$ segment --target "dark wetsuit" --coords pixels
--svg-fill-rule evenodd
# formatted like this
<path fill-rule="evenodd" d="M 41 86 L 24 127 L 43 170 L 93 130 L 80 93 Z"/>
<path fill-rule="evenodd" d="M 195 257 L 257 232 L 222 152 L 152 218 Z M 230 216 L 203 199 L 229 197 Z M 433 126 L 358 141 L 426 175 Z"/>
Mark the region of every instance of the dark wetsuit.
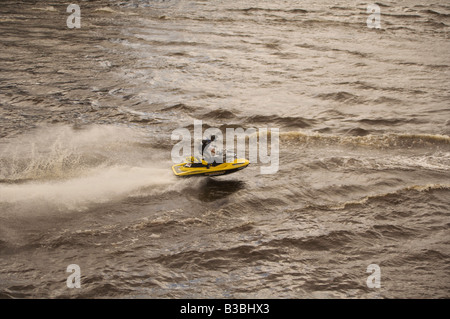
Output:
<path fill-rule="evenodd" d="M 205 149 L 212 141 L 209 139 L 206 139 L 202 140 L 202 148 L 201 150 L 202 156 Z"/>
<path fill-rule="evenodd" d="M 205 154 L 205 150 L 213 141 L 209 139 L 204 139 L 203 141 L 202 139 L 201 153 L 204 159 L 209 163 L 211 163 L 213 161 L 212 154 L 209 154 L 207 151 Z"/>

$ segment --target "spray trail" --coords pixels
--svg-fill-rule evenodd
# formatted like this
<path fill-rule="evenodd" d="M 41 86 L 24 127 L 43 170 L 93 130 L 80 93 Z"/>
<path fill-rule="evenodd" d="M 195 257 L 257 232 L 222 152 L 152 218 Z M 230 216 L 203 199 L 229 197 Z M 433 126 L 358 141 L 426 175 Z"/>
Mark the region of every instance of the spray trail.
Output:
<path fill-rule="evenodd" d="M 83 209 L 90 203 L 102 203 L 122 198 L 141 188 L 155 187 L 173 184 L 175 180 L 168 171 L 160 168 L 115 166 L 94 171 L 88 176 L 61 181 L 34 182 L 12 185 L 0 184 L 0 203 L 6 203 L 13 204 L 21 202 L 35 203 L 37 201 L 50 203 L 59 207 L 78 210 Z"/>
<path fill-rule="evenodd" d="M 164 154 L 142 141 L 142 133 L 128 128 L 108 126 L 96 126 L 81 130 L 75 130 L 66 126 L 39 130 L 30 136 L 24 136 L 8 141 L 0 155 L 2 166 L 0 173 L 0 204 L 23 205 L 32 207 L 33 203 L 55 206 L 60 209 L 83 210 L 91 204 L 102 203 L 123 198 L 132 195 L 137 191 L 142 195 L 148 195 L 164 186 L 174 184 L 176 180 L 171 173 L 169 164 L 163 160 Z"/>

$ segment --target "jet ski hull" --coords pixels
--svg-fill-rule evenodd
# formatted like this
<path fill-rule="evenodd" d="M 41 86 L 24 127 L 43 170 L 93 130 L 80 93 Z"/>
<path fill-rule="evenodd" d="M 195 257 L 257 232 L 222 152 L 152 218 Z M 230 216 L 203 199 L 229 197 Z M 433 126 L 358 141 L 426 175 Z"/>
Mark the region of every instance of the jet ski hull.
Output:
<path fill-rule="evenodd" d="M 244 159 L 237 159 L 230 163 L 225 163 L 219 164 L 215 166 L 211 165 L 207 165 L 200 167 L 190 167 L 190 163 L 184 163 L 173 165 L 172 169 L 175 175 L 181 177 L 204 176 L 219 176 L 234 173 L 245 168 L 250 164 L 248 160 Z"/>

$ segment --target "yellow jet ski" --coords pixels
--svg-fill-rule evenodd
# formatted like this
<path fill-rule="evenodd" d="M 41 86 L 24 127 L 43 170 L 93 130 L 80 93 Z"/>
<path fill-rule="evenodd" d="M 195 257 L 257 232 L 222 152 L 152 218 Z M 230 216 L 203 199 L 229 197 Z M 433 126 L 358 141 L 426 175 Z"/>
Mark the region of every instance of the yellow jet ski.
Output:
<path fill-rule="evenodd" d="M 182 177 L 199 176 L 213 176 L 224 175 L 236 172 L 245 168 L 250 164 L 249 160 L 245 159 L 238 159 L 235 157 L 233 161 L 228 163 L 224 161 L 224 163 L 209 163 L 204 160 L 199 160 L 198 158 L 191 156 L 192 157 L 187 157 L 185 162 L 180 164 L 173 165 L 172 169 L 175 175 Z"/>

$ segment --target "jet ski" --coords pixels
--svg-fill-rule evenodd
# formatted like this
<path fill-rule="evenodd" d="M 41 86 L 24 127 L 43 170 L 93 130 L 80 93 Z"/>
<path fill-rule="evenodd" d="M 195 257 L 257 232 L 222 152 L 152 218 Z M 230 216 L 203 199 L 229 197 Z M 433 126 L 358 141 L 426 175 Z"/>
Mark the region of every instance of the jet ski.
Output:
<path fill-rule="evenodd" d="M 238 159 L 235 153 L 233 162 L 225 162 L 225 156 L 223 156 L 223 163 L 209 163 L 202 159 L 192 156 L 186 158 L 185 162 L 178 164 L 172 166 L 172 170 L 176 176 L 184 177 L 199 176 L 215 176 L 224 175 L 236 172 L 245 168 L 250 164 L 249 160 L 245 159 Z"/>

